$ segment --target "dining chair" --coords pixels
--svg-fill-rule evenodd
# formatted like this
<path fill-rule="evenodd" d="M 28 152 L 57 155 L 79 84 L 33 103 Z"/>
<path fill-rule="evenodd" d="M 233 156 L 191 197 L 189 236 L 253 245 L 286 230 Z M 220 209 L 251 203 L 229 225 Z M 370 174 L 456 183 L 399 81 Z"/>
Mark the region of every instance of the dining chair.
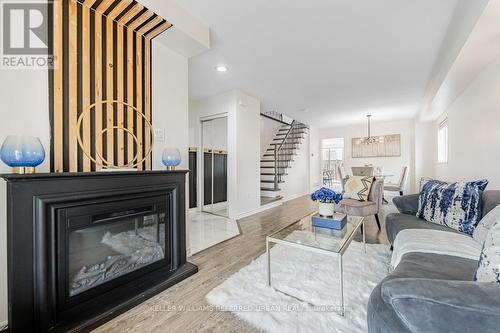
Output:
<path fill-rule="evenodd" d="M 325 186 L 329 186 L 327 187 L 332 188 L 333 184 L 333 170 L 324 170 L 323 173 L 323 185 Z"/>
<path fill-rule="evenodd" d="M 403 196 L 406 189 L 406 185 L 408 176 L 408 166 L 407 166 L 402 167 L 402 168 L 400 177 L 397 183 L 393 183 L 389 182 L 385 183 L 384 188 L 385 191 L 392 191 L 399 192 L 400 196 Z"/>
<path fill-rule="evenodd" d="M 340 179 L 343 192 L 344 191 L 344 187 L 346 180 L 349 176 L 345 171 L 345 169 L 343 165 L 338 165 L 337 170 L 338 168 L 338 172 Z"/>
<path fill-rule="evenodd" d="M 346 215 L 361 216 L 365 217 L 370 216 L 374 216 L 377 225 L 379 230 L 381 229 L 379 214 L 383 205 L 382 201 L 383 197 L 384 179 L 382 178 L 375 178 L 371 187 L 369 196 L 367 201 L 360 201 L 353 199 L 348 198 L 340 201 L 336 208 L 338 212 L 346 214 Z"/>

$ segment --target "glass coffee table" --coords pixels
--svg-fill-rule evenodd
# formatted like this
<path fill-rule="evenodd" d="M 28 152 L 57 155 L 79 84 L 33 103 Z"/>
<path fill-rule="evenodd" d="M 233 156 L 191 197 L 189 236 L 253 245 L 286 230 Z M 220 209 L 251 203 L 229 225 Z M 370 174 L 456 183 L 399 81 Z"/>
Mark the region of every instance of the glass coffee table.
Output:
<path fill-rule="evenodd" d="M 344 301 L 343 270 L 342 257 L 352 241 L 358 229 L 364 228 L 364 217 L 348 216 L 346 226 L 341 230 L 334 230 L 325 228 L 313 227 L 311 221 L 312 216 L 316 214 L 311 214 L 289 225 L 266 237 L 267 271 L 267 283 L 276 290 L 289 296 L 297 298 L 273 287 L 271 283 L 271 253 L 270 248 L 272 243 L 288 246 L 337 258 L 339 271 L 340 311 L 341 316 L 345 313 Z M 363 232 L 363 238 L 364 252 L 366 253 L 365 233 Z M 306 300 L 298 299 L 305 302 Z"/>

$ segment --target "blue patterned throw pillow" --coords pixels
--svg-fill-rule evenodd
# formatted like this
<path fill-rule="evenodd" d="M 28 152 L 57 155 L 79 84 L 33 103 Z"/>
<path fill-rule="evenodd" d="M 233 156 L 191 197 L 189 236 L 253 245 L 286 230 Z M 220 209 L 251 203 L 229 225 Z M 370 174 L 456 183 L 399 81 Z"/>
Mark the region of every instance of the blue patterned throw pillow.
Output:
<path fill-rule="evenodd" d="M 428 180 L 423 187 L 419 196 L 419 208 L 416 216 L 427 221 L 447 226 L 454 229 L 467 234 L 472 235 L 474 229 L 479 222 L 482 216 L 482 194 L 488 183 L 487 179 L 473 182 L 466 182 L 448 183 L 436 180 Z"/>
<path fill-rule="evenodd" d="M 489 231 L 480 256 L 478 268 L 475 275 L 474 280 L 480 282 L 500 283 L 500 222 L 496 222 L 493 227 Z"/>

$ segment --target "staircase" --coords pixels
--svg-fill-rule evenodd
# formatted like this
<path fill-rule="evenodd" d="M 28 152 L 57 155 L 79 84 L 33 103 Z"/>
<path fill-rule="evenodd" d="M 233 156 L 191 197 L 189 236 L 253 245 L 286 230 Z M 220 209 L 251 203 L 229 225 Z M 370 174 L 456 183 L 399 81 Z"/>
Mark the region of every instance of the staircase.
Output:
<path fill-rule="evenodd" d="M 308 129 L 307 125 L 293 120 L 290 124 L 285 124 L 279 129 L 270 145 L 267 149 L 261 160 L 260 169 L 261 167 L 261 193 L 262 201 L 270 202 L 281 199 L 280 190 L 281 192 L 280 184 L 285 183 L 285 177 L 297 152 Z"/>

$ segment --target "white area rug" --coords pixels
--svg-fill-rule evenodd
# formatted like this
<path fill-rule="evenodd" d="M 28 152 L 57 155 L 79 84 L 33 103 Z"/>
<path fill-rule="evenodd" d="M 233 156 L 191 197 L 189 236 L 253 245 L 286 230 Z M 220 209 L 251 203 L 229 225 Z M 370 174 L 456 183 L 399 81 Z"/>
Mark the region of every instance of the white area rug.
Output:
<path fill-rule="evenodd" d="M 369 296 L 374 287 L 387 275 L 390 264 L 390 252 L 388 246 L 367 244 L 367 254 L 364 254 L 362 243 L 352 242 L 343 258 L 344 272 L 344 296 L 346 312 L 344 318 L 337 313 L 339 303 L 339 272 L 338 259 L 276 244 L 271 250 L 272 276 L 272 285 L 280 290 L 307 301 L 303 302 L 267 287 L 266 279 L 267 275 L 266 270 L 267 260 L 264 254 L 226 280 L 207 295 L 207 301 L 222 311 L 229 311 L 259 329 L 270 332 L 367 332 L 367 316 L 366 309 Z"/>

